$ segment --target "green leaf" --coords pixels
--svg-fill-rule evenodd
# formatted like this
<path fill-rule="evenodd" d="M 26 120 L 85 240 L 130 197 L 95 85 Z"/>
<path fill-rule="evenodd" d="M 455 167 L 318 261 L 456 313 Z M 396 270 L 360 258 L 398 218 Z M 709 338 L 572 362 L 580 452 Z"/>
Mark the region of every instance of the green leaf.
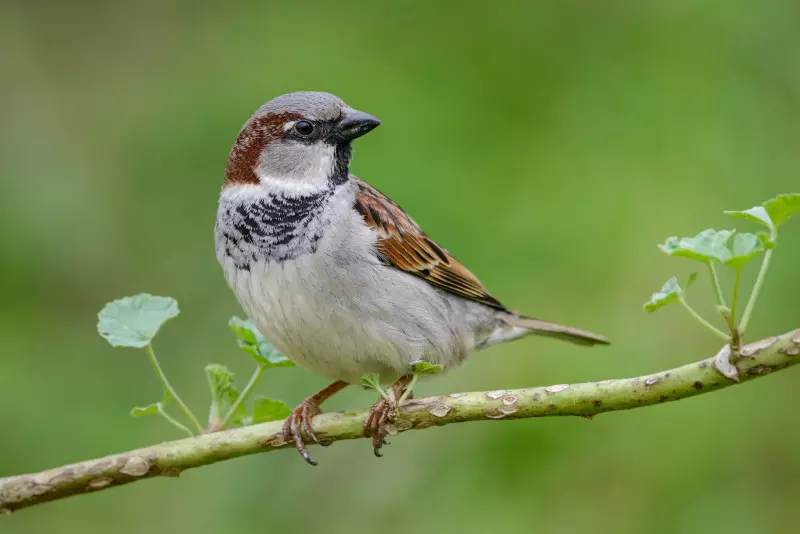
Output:
<path fill-rule="evenodd" d="M 776 229 L 792 216 L 800 211 L 800 194 L 795 193 L 791 194 L 783 194 L 764 202 L 759 206 L 755 206 L 749 209 L 741 211 L 725 211 L 724 213 L 756 222 L 765 226 L 771 230 Z"/>
<path fill-rule="evenodd" d="M 732 247 L 732 255 L 725 263 L 736 269 L 740 269 L 745 264 L 759 255 L 765 252 L 769 240 L 764 232 L 758 234 L 746 233 L 739 233 L 734 236 Z"/>
<path fill-rule="evenodd" d="M 148 415 L 159 414 L 163 408 L 161 403 L 156 403 L 141 407 L 135 407 L 131 409 L 130 414 L 134 417 L 140 417 Z"/>
<path fill-rule="evenodd" d="M 773 199 L 766 201 L 762 205 L 768 214 L 772 222 L 776 228 L 780 226 L 793 215 L 800 212 L 800 194 L 795 193 L 791 194 L 782 194 Z"/>
<path fill-rule="evenodd" d="M 177 316 L 179 312 L 177 303 L 174 299 L 167 297 L 160 297 L 147 294 L 141 294 L 131 297 L 127 297 L 108 303 L 99 313 L 97 327 L 99 334 L 107 340 L 113 347 L 127 347 L 144 348 L 150 343 L 165 322 Z"/>
<path fill-rule="evenodd" d="M 260 334 L 255 328 L 249 320 L 243 320 L 238 317 L 234 316 L 229 320 L 229 325 L 238 339 L 247 344 L 257 344 Z"/>
<path fill-rule="evenodd" d="M 370 373 L 365 375 L 360 378 L 360 384 L 366 389 L 372 389 L 376 391 L 385 399 L 391 398 L 388 392 L 382 388 L 380 381 L 380 377 L 378 373 Z"/>
<path fill-rule="evenodd" d="M 365 375 L 360 378 L 360 383 L 364 388 L 368 388 L 382 390 L 380 383 L 380 377 L 378 373 L 370 373 Z"/>
<path fill-rule="evenodd" d="M 285 403 L 279 400 L 272 399 L 259 396 L 254 399 L 252 423 L 260 423 L 285 419 L 292 411 L 290 407 Z"/>
<path fill-rule="evenodd" d="M 268 341 L 264 337 L 253 324 L 250 320 L 243 320 L 235 316 L 229 321 L 229 325 L 236 336 L 239 347 L 250 355 L 260 367 L 295 367 L 294 363 L 281 353 Z"/>
<path fill-rule="evenodd" d="M 765 226 L 771 229 L 773 228 L 773 223 L 767 211 L 761 206 L 756 206 L 749 209 L 740 211 L 725 211 L 722 213 L 752 221 Z"/>
<path fill-rule="evenodd" d="M 676 277 L 673 277 L 667 280 L 659 291 L 653 294 L 648 302 L 644 304 L 644 309 L 649 312 L 653 312 L 671 303 L 680 301 L 683 295 L 683 291 L 677 281 Z"/>
<path fill-rule="evenodd" d="M 427 362 L 416 362 L 411 365 L 411 373 L 419 376 L 424 375 L 438 373 L 441 369 L 441 365 L 433 365 Z"/>
<path fill-rule="evenodd" d="M 765 232 L 758 232 L 756 235 L 758 236 L 764 246 L 767 250 L 774 248 L 777 244 L 776 240 L 771 237 L 770 235 Z"/>
<path fill-rule="evenodd" d="M 210 421 L 220 421 L 227 413 L 240 396 L 240 392 L 233 386 L 234 378 L 234 374 L 224 366 L 219 364 L 209 364 L 205 368 L 211 394 L 212 400 L 209 418 Z M 236 412 L 230 421 L 231 423 L 239 424 L 248 416 L 246 408 L 242 402 L 237 408 Z"/>
<path fill-rule="evenodd" d="M 223 365 L 219 364 L 208 364 L 205 368 L 210 388 L 213 396 L 220 398 L 233 386 L 234 376 L 232 372 Z"/>
<path fill-rule="evenodd" d="M 130 414 L 134 417 L 141 417 L 151 415 L 159 415 L 165 419 L 165 420 L 191 437 L 193 434 L 191 430 L 170 416 L 165 412 L 163 402 L 159 402 L 147 406 L 139 407 L 135 407 L 131 409 Z"/>
<path fill-rule="evenodd" d="M 693 272 L 695 273 L 691 273 L 687 280 L 686 287 L 687 289 L 693 285 L 697 278 L 698 274 L 697 272 Z"/>
<path fill-rule="evenodd" d="M 716 231 L 712 229 L 708 229 L 701 232 L 694 237 L 686 237 L 682 238 L 670 237 L 659 248 L 668 255 L 687 258 L 705 263 L 712 261 L 725 262 L 732 256 L 726 245 L 735 230 L 724 230 Z"/>
<path fill-rule="evenodd" d="M 258 345 L 247 345 L 239 341 L 239 347 L 250 355 L 259 366 L 267 368 L 276 367 L 295 367 L 294 363 L 278 351 L 267 341 Z"/>

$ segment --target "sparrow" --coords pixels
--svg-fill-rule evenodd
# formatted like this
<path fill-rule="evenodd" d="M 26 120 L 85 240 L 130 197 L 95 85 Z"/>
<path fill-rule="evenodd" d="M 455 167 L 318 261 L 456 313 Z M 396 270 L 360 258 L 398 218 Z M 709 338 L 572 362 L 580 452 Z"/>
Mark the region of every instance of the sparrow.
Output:
<path fill-rule="evenodd" d="M 390 392 L 373 406 L 362 427 L 378 457 L 387 434 L 386 427 L 396 403 L 411 382 L 410 366 L 419 361 L 447 369 L 459 365 L 473 351 L 533 334 L 589 345 L 609 343 L 604 337 L 579 329 L 527 317 L 510 310 L 487 291 L 475 275 L 426 234 L 408 214 L 383 193 L 350 173 L 351 143 L 382 124 L 376 117 L 349 107 L 340 98 L 325 92 L 296 92 L 279 96 L 261 106 L 242 126 L 229 154 L 215 225 L 216 255 L 228 284 L 251 321 L 274 346 L 299 366 L 334 380 L 329 386 L 303 400 L 285 421 L 282 432 L 309 464 L 316 465 L 307 452 L 306 442 L 321 443 L 314 434 L 311 421 L 327 398 L 370 373 L 378 373 Z"/>

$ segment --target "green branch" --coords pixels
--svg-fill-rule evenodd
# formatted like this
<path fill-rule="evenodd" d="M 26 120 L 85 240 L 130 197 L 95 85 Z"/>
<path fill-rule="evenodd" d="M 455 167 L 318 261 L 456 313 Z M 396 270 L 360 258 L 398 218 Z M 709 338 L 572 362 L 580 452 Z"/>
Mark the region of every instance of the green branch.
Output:
<path fill-rule="evenodd" d="M 469 421 L 530 418 L 549 416 L 574 416 L 591 417 L 601 413 L 636 408 L 678 400 L 713 391 L 739 383 L 726 378 L 714 368 L 714 357 L 673 369 L 633 378 L 486 392 L 459 393 L 406 401 L 393 424 L 397 432 Z M 106 457 L 64 466 L 37 473 L 0 478 L 0 515 L 53 500 L 97 491 L 156 476 L 176 476 L 185 470 L 241 456 L 294 446 L 284 441 L 280 420 L 160 444 Z M 743 347 L 735 364 L 742 383 L 800 362 L 800 329 L 779 336 L 764 339 Z M 320 414 L 313 419 L 313 432 L 324 442 L 362 438 L 362 424 L 368 410 Z"/>

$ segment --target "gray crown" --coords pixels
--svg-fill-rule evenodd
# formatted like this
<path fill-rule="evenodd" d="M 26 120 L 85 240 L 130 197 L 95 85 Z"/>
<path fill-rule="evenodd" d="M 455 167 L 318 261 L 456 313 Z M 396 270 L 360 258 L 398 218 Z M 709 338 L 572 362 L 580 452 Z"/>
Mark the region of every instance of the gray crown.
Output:
<path fill-rule="evenodd" d="M 329 121 L 338 119 L 346 105 L 341 99 L 334 95 L 324 92 L 312 92 L 297 92 L 285 94 L 277 97 L 262 105 L 253 116 L 262 116 L 270 114 L 287 113 L 297 113 L 310 120 Z"/>

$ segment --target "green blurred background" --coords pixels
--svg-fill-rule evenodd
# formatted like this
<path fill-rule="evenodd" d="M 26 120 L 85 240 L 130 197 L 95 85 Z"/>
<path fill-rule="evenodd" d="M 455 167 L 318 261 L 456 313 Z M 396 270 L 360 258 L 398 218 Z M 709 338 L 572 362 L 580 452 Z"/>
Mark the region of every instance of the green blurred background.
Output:
<path fill-rule="evenodd" d="M 158 400 L 160 389 L 142 352 L 113 349 L 95 333 L 96 313 L 107 300 L 144 291 L 176 297 L 184 313 L 162 331 L 155 345 L 169 376 L 197 412 L 209 403 L 202 367 L 212 361 L 227 364 L 243 382 L 252 370 L 249 358 L 238 350 L 225 322 L 240 311 L 214 258 L 212 229 L 227 152 L 242 122 L 264 101 L 290 90 L 325 90 L 384 120 L 383 127 L 357 142 L 353 171 L 392 196 L 510 307 L 607 334 L 615 345 L 592 351 L 534 338 L 475 354 L 463 368 L 420 385 L 418 395 L 543 385 L 641 374 L 713 355 L 719 343 L 676 307 L 649 317 L 640 306 L 667 277 L 691 273 L 689 261 L 664 257 L 654 246 L 666 237 L 727 225 L 750 229 L 748 222 L 723 217 L 721 210 L 747 208 L 778 193 L 800 190 L 800 5 L 787 1 L 439 2 L 142 2 L 130 3 L 4 2 L 0 4 L 0 393 L 0 476 L 31 471 L 180 437 L 161 419 L 131 419 L 129 408 Z M 31 509 L 0 521 L 0 532 L 24 533 L 325 532 L 790 532 L 800 519 L 800 417 L 797 410 L 798 371 L 791 370 L 736 388 L 673 404 L 597 417 L 461 424 L 397 436 L 381 461 L 374 458 L 366 440 L 313 449 L 320 466 L 312 470 L 292 451 L 258 455 L 187 472 L 179 480 L 159 479 Z M 800 223 L 787 225 L 752 323 L 750 340 L 799 327 Z M 295 404 L 327 381 L 301 369 L 269 372 L 258 391 Z M 328 409 L 366 407 L 375 395 L 354 388 L 331 400 Z M 713 315 L 710 286 L 702 279 L 689 297 L 704 314 Z"/>

